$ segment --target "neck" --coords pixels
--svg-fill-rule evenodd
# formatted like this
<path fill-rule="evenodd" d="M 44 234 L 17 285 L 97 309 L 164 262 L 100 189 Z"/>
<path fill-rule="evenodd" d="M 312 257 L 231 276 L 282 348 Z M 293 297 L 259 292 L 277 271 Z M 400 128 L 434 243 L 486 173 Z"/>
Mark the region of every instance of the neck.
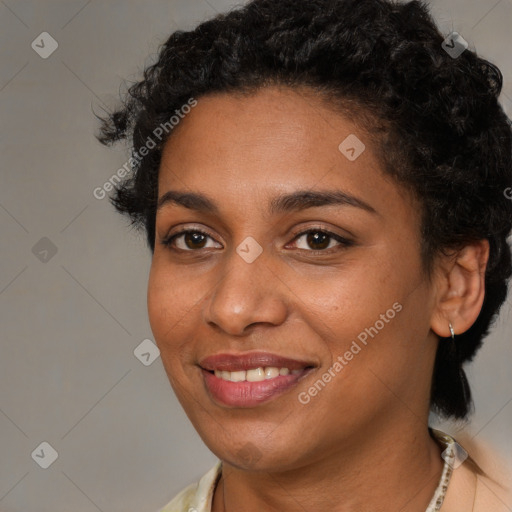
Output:
<path fill-rule="evenodd" d="M 256 472 L 243 470 L 224 462 L 222 475 L 215 491 L 212 512 L 234 512 L 238 510 L 253 512 L 264 510 L 271 512 L 291 512 L 307 510 L 328 510 L 335 512 L 370 510 L 377 512 L 425 512 L 438 483 L 443 467 L 440 448 L 430 435 L 426 426 L 418 421 L 413 428 L 402 429 L 396 425 L 359 435 L 325 457 L 290 471 L 276 472 L 260 471 Z"/>

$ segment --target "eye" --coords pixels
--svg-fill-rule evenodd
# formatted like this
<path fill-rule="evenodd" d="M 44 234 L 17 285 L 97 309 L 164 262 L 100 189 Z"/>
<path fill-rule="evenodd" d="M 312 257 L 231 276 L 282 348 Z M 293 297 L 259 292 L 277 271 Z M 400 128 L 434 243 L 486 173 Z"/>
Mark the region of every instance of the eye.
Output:
<path fill-rule="evenodd" d="M 322 229 L 318 229 L 314 228 L 300 233 L 294 238 L 294 241 L 297 245 L 302 238 L 303 240 L 303 247 L 298 247 L 299 249 L 308 251 L 309 252 L 332 252 L 326 250 L 334 247 L 343 248 L 352 246 L 353 242 L 338 235 Z"/>
<path fill-rule="evenodd" d="M 207 246 L 208 239 L 213 240 L 213 238 L 207 233 L 197 229 L 190 229 L 186 230 L 183 230 L 164 239 L 161 243 L 165 246 L 171 248 L 176 248 L 185 251 L 194 251 L 200 249 L 215 247 L 215 246 Z"/>
<path fill-rule="evenodd" d="M 329 249 L 340 249 L 352 246 L 353 242 L 338 235 L 322 229 L 315 228 L 298 233 L 292 241 L 299 245 L 300 240 L 304 239 L 302 243 L 303 247 L 298 246 L 297 248 L 311 253 L 328 253 L 333 252 Z M 162 245 L 173 250 L 179 250 L 187 252 L 194 252 L 203 249 L 219 247 L 214 244 L 208 245 L 209 240 L 215 242 L 213 238 L 207 233 L 198 229 L 185 229 L 169 236 L 161 241 Z"/>

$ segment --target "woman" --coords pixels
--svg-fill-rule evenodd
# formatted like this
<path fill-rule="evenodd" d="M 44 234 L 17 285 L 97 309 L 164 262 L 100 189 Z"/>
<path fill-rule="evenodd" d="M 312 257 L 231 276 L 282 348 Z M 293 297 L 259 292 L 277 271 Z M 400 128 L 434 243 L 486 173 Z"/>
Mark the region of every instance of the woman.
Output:
<path fill-rule="evenodd" d="M 472 359 L 505 299 L 512 266 L 507 237 L 512 229 L 512 203 L 504 193 L 512 184 L 511 127 L 497 100 L 503 82 L 499 69 L 467 49 L 460 36 L 442 37 L 423 3 L 396 4 L 385 0 L 258 0 L 201 24 L 194 31 L 172 33 L 142 81 L 131 87 L 122 108 L 104 119 L 99 139 L 106 145 L 124 139 L 132 142 L 132 174 L 117 189 L 111 201 L 146 231 L 153 258 L 148 289 L 149 319 L 170 383 L 197 432 L 220 461 L 198 483 L 184 490 L 162 510 L 175 512 L 294 511 L 506 511 L 512 507 L 501 485 L 488 476 L 454 439 L 428 426 L 429 410 L 454 419 L 468 417 L 472 399 L 462 364 Z"/>

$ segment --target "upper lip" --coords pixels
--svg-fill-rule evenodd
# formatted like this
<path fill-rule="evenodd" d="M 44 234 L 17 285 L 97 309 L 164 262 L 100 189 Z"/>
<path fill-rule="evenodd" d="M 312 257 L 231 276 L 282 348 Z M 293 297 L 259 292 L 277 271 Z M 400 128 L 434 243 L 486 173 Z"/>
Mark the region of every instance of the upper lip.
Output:
<path fill-rule="evenodd" d="M 303 361 L 265 352 L 250 352 L 246 353 L 220 353 L 206 357 L 199 362 L 199 366 L 208 371 L 240 371 L 252 369 L 260 367 L 268 367 L 287 368 L 292 370 L 315 366 L 312 362 Z"/>

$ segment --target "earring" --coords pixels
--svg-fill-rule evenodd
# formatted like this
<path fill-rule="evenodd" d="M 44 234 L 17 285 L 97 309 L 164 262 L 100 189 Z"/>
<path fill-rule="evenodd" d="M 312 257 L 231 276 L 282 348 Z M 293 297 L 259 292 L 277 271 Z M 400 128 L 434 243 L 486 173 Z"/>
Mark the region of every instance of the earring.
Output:
<path fill-rule="evenodd" d="M 449 327 L 451 335 L 452 341 L 454 341 L 455 335 L 454 330 L 451 323 L 449 321 Z"/>

